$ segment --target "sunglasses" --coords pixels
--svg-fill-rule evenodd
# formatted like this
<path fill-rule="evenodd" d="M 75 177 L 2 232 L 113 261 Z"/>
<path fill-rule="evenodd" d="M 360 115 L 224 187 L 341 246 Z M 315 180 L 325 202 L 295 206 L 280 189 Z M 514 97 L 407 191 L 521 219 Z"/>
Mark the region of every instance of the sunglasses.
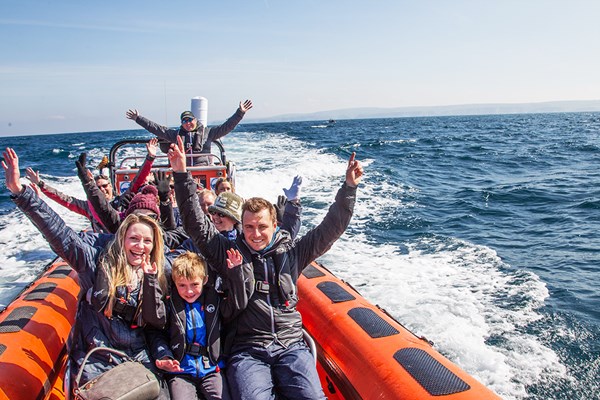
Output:
<path fill-rule="evenodd" d="M 155 213 L 146 213 L 142 211 L 140 212 L 134 211 L 134 213 L 138 215 L 142 215 L 150 218 L 154 220 L 158 221 L 159 218 L 157 214 Z"/>
<path fill-rule="evenodd" d="M 100 188 L 105 189 L 111 185 L 110 183 L 105 183 L 107 184 L 99 185 L 97 186 Z"/>
<path fill-rule="evenodd" d="M 183 123 L 189 123 L 193 121 L 193 119 L 191 118 L 185 118 L 180 121 Z"/>
<path fill-rule="evenodd" d="M 229 217 L 229 216 L 221 212 L 218 212 L 210 210 L 209 213 L 212 215 L 216 215 L 220 217 L 220 218 Z"/>

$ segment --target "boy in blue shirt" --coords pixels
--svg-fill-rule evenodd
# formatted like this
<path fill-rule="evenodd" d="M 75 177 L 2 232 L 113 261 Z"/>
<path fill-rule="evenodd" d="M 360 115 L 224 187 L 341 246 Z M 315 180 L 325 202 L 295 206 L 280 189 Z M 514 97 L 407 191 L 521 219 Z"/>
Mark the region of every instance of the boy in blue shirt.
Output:
<path fill-rule="evenodd" d="M 172 399 L 230 399 L 229 393 L 224 376 L 221 370 L 224 366 L 221 350 L 221 318 L 230 318 L 235 311 L 235 297 L 237 290 L 243 290 L 243 280 L 236 279 L 241 273 L 242 255 L 236 250 L 229 250 L 228 257 L 227 296 L 224 295 L 214 273 L 209 274 L 205 260 L 197 254 L 188 251 L 178 256 L 173 262 L 171 275 L 172 283 L 176 290 L 172 290 L 171 296 L 166 300 L 168 315 L 166 330 L 161 332 L 153 331 L 149 334 L 151 350 L 158 368 L 165 371 Z"/>

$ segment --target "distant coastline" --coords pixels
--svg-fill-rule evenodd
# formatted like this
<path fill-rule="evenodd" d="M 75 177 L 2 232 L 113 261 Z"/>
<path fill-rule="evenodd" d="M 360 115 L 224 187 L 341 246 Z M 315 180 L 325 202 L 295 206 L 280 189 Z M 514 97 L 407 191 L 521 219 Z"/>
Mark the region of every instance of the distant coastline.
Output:
<path fill-rule="evenodd" d="M 432 106 L 420 106 L 388 108 L 353 108 L 322 111 L 311 113 L 302 113 L 284 114 L 266 118 L 245 119 L 244 122 L 249 123 L 282 122 L 307 121 L 357 119 L 384 118 L 411 117 L 440 116 L 475 115 L 516 114 L 543 113 L 570 112 L 595 112 L 600 111 L 600 100 L 585 100 L 581 101 L 557 101 L 533 103 L 466 104 L 462 105 Z"/>
<path fill-rule="evenodd" d="M 382 118 L 423 117 L 516 114 L 579 112 L 600 112 L 600 100 L 577 100 L 575 101 L 556 101 L 532 103 L 521 103 L 473 104 L 438 106 L 420 106 L 385 108 L 368 107 L 340 109 L 307 113 L 294 113 L 258 118 L 252 118 L 250 113 L 240 124 L 312 121 L 318 121 L 326 123 L 330 120 L 374 119 Z M 115 120 L 104 115 L 87 116 L 84 120 L 67 121 L 52 119 L 20 121 L 8 122 L 8 126 L 0 124 L 0 137 L 8 137 L 26 135 L 41 135 L 106 131 L 135 130 L 139 127 L 122 118 Z M 209 125 L 221 124 L 223 119 L 209 117 Z"/>

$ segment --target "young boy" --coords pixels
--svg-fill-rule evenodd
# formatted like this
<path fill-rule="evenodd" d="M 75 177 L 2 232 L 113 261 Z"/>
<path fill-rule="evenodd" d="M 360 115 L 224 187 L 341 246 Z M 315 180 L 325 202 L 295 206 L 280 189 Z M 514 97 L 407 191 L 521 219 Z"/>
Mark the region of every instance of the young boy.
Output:
<path fill-rule="evenodd" d="M 229 250 L 228 255 L 228 275 L 226 279 L 228 290 L 227 296 L 217 291 L 215 273 L 208 274 L 206 262 L 200 255 L 188 251 L 176 257 L 172 266 L 172 285 L 177 290 L 172 290 L 171 297 L 167 299 L 168 319 L 166 330 L 161 332 L 153 331 L 149 334 L 151 350 L 158 368 L 165 371 L 172 399 L 230 399 L 228 388 L 221 370 L 224 366 L 221 351 L 221 318 L 231 316 L 235 309 L 234 298 L 238 290 L 244 291 L 243 280 L 237 279 L 241 271 L 242 255 L 236 250 Z M 166 334 L 170 335 L 167 341 Z"/>

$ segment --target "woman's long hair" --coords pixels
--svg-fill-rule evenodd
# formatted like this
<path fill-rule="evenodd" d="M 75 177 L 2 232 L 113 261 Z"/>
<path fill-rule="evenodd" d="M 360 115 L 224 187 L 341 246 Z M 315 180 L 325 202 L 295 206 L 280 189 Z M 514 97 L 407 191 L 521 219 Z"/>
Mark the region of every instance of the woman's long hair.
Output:
<path fill-rule="evenodd" d="M 153 233 L 153 246 L 150 256 L 150 263 L 156 263 L 157 267 L 157 275 L 158 281 L 163 293 L 167 293 L 167 282 L 164 273 L 164 251 L 163 234 L 162 230 L 156 221 L 152 218 L 148 216 L 139 214 L 130 214 L 121 223 L 113 239 L 108 246 L 106 251 L 100 261 L 99 267 L 104 269 L 109 277 L 108 297 L 108 301 L 104 311 L 105 316 L 111 318 L 117 287 L 126 285 L 132 281 L 133 272 L 128 263 L 124 247 L 127 230 L 133 225 L 139 223 L 145 224 L 151 228 Z"/>

